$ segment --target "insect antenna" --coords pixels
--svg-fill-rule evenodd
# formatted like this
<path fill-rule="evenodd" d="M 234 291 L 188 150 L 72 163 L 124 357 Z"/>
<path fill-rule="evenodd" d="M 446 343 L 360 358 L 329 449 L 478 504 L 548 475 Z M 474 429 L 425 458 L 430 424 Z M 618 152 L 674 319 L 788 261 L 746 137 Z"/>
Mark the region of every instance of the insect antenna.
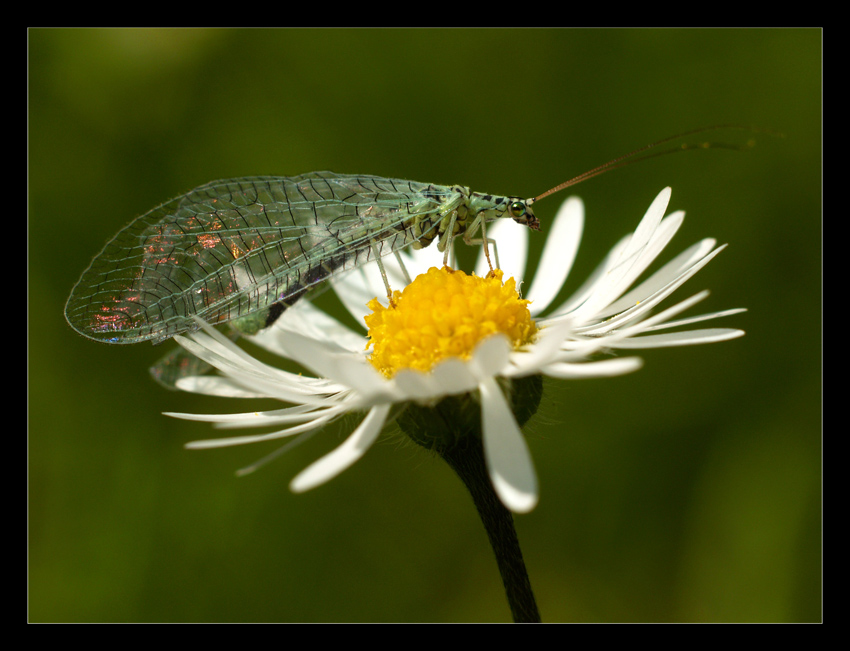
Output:
<path fill-rule="evenodd" d="M 771 130 L 748 126 L 727 124 L 704 127 L 677 134 L 646 145 L 605 163 L 558 185 L 534 198 L 528 200 L 529 205 L 559 191 L 609 171 L 648 159 L 689 150 L 715 148 L 720 149 L 743 150 L 752 148 L 755 144 L 755 139 L 751 138 L 744 144 L 737 144 L 717 142 L 684 143 L 680 145 L 647 154 L 634 158 L 639 154 L 673 141 L 703 132 L 724 129 L 739 129 L 781 136 L 782 134 Z"/>

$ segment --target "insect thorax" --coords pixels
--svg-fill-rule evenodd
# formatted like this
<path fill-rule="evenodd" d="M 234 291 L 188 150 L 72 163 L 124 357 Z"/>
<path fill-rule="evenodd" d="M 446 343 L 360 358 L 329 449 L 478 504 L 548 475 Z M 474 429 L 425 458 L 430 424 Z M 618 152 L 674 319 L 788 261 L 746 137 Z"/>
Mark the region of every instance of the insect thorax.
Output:
<path fill-rule="evenodd" d="M 470 220 L 469 202 L 470 192 L 469 188 L 461 186 L 451 186 L 451 194 L 442 193 L 438 195 L 429 195 L 427 191 L 422 193 L 427 202 L 431 204 L 428 208 L 410 219 L 408 223 L 416 240 L 412 247 L 419 249 L 429 246 L 436 238 L 441 240 L 441 251 L 445 247 L 446 234 L 452 222 L 454 216 L 453 236 L 465 232 Z"/>

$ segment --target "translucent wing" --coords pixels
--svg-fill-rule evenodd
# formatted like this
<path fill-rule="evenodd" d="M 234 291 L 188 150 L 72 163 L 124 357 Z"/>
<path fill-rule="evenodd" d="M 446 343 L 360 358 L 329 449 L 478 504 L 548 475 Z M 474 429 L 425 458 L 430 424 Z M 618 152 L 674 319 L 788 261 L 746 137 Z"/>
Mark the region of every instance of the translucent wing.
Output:
<path fill-rule="evenodd" d="M 289 304 L 332 274 L 364 263 L 373 258 L 373 248 L 382 256 L 414 242 L 414 218 L 457 205 L 462 196 L 455 188 L 370 176 L 315 172 L 293 177 L 248 177 L 211 182 L 172 200 L 137 218 L 113 238 L 93 261 L 74 288 L 66 306 L 66 318 L 76 331 L 92 339 L 114 343 L 156 342 L 197 328 L 194 315 L 212 324 L 241 318 L 280 302 Z"/>

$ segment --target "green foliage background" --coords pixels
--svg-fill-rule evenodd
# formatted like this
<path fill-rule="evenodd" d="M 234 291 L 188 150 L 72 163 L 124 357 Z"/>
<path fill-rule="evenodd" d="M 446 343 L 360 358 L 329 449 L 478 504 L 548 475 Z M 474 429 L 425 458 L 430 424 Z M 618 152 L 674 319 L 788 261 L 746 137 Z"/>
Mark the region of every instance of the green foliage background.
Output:
<path fill-rule="evenodd" d="M 292 495 L 286 485 L 297 472 L 341 441 L 357 421 L 341 422 L 251 477 L 236 479 L 233 471 L 274 449 L 250 446 L 219 451 L 185 451 L 184 442 L 216 435 L 208 426 L 165 418 L 162 411 L 231 412 L 258 407 L 163 391 L 148 378 L 146 369 L 165 348 L 103 346 L 77 336 L 63 320 L 64 300 L 89 261 L 124 223 L 171 197 L 215 178 L 327 169 L 467 185 L 480 191 L 531 196 L 637 146 L 695 127 L 727 122 L 782 130 L 785 138 L 760 137 L 753 151 L 689 153 L 634 165 L 573 188 L 586 203 L 585 239 L 565 294 L 578 286 L 616 240 L 633 229 L 658 190 L 673 186 L 672 208 L 689 214 L 663 261 L 707 235 L 731 246 L 676 294 L 681 298 L 708 287 L 713 293 L 694 313 L 743 306 L 750 310 L 719 325 L 744 328 L 748 336 L 723 344 L 646 352 L 644 370 L 619 379 L 547 383 L 541 412 L 526 428 L 542 488 L 540 506 L 516 521 L 544 621 L 818 621 L 821 613 L 822 33 L 812 30 L 38 30 L 28 31 L 28 392 L 29 615 L 30 621 L 387 621 L 508 621 L 509 613 L 486 537 L 460 482 L 437 460 L 394 437 L 385 438 L 343 476 L 307 494 Z M 544 230 L 531 244 L 539 252 L 560 198 L 537 206 Z M 708 137 L 743 142 L 747 133 Z"/>

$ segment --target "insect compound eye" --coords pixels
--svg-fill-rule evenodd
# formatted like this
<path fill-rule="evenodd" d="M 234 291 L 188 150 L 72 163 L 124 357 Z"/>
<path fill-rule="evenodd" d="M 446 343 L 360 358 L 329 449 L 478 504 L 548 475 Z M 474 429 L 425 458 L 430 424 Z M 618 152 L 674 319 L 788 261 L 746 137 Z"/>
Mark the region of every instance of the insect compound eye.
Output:
<path fill-rule="evenodd" d="M 521 218 L 525 213 L 526 209 L 525 205 L 521 202 L 513 202 L 509 207 L 509 212 L 513 218 Z"/>

